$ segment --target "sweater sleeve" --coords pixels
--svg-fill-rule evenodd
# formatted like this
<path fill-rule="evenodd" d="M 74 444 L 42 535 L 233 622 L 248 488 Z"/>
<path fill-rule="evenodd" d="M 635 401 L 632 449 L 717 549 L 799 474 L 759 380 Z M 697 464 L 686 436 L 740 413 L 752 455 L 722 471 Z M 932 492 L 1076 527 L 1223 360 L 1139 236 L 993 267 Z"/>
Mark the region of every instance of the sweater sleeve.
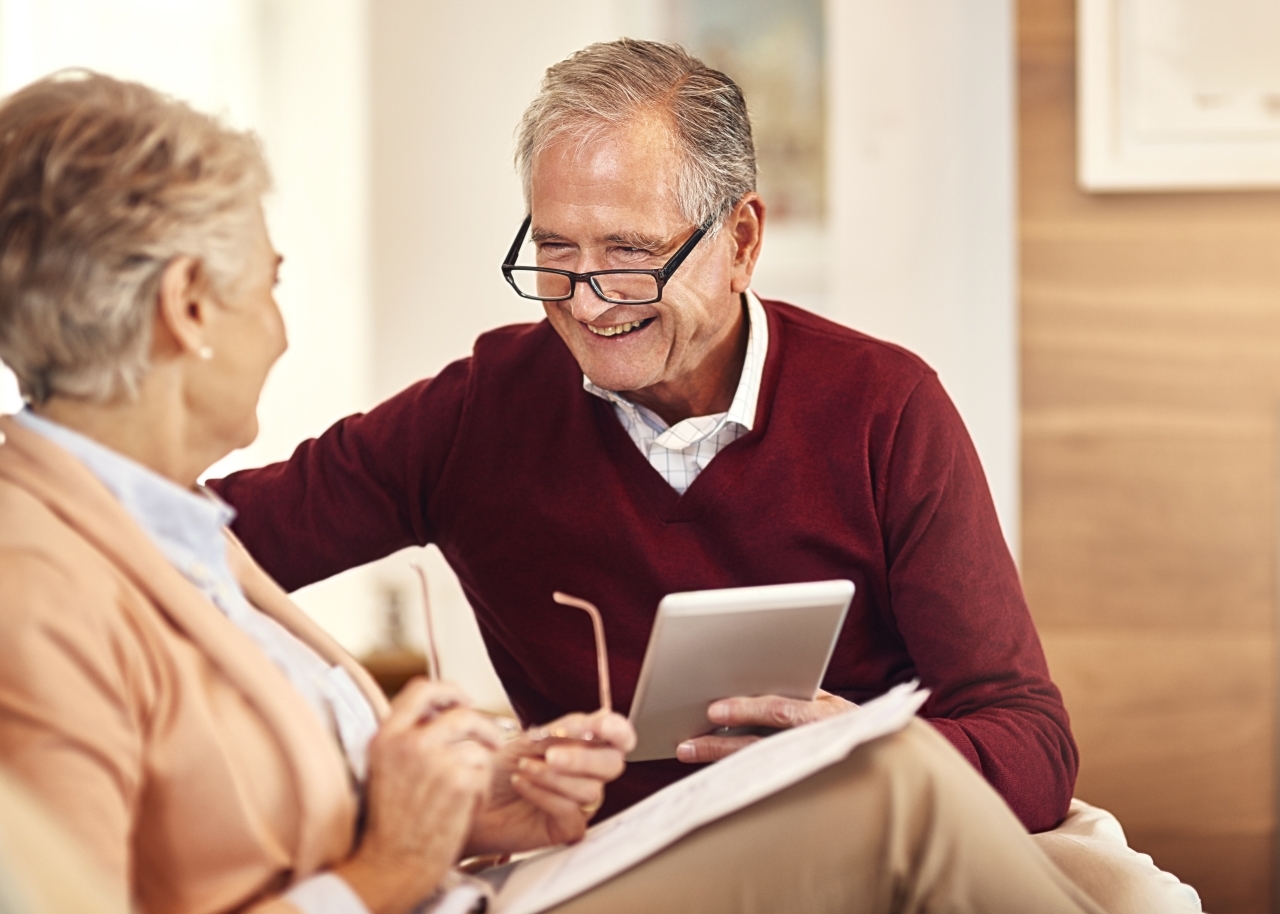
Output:
<path fill-rule="evenodd" d="M 209 482 L 209 486 L 238 511 L 232 528 L 256 560 L 286 589 L 291 591 L 411 545 L 425 545 L 436 537 L 430 519 L 430 502 L 453 445 L 462 412 L 471 362 L 466 358 L 452 364 L 434 378 L 413 385 L 367 413 L 343 418 L 318 437 L 301 443 L 288 460 Z"/>
<path fill-rule="evenodd" d="M 933 693 L 921 713 L 987 778 L 1031 832 L 1054 828 L 1065 816 L 1073 791 L 1079 758 L 1060 693 L 1050 679 L 1046 661 L 996 515 L 979 459 L 962 421 L 936 377 L 931 374 L 914 389 L 899 416 L 880 487 L 892 622 L 901 634 L 923 683 Z"/>

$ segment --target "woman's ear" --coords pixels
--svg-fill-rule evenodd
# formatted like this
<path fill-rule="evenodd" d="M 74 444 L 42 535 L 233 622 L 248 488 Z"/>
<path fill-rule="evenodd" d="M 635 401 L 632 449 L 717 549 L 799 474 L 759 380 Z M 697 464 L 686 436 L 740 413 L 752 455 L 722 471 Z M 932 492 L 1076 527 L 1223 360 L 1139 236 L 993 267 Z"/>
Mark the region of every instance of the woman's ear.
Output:
<path fill-rule="evenodd" d="M 153 356 L 167 352 L 172 357 L 193 356 L 204 359 L 210 358 L 212 353 L 206 342 L 212 302 L 208 295 L 208 284 L 202 264 L 198 259 L 188 256 L 179 256 L 170 260 L 163 269 L 157 291 L 157 312 L 153 337 Z"/>
<path fill-rule="evenodd" d="M 761 250 L 766 205 L 757 193 L 751 191 L 740 200 L 726 221 L 724 230 L 729 231 L 735 243 L 731 288 L 734 293 L 742 293 L 749 289 L 753 272 Z"/>

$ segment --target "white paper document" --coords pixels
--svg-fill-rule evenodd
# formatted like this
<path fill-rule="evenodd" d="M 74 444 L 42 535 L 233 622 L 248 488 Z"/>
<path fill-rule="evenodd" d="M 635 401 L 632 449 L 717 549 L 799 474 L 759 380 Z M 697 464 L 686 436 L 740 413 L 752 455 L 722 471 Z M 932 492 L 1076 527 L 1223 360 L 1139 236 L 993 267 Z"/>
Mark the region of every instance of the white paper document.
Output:
<path fill-rule="evenodd" d="M 537 855 L 520 863 L 505 882 L 491 910 L 499 914 L 536 914 L 576 896 L 643 861 L 694 830 L 771 795 L 846 757 L 856 746 L 905 727 L 929 694 L 912 683 L 898 686 L 886 694 L 842 715 L 774 734 L 667 787 L 588 831 L 582 843 Z"/>

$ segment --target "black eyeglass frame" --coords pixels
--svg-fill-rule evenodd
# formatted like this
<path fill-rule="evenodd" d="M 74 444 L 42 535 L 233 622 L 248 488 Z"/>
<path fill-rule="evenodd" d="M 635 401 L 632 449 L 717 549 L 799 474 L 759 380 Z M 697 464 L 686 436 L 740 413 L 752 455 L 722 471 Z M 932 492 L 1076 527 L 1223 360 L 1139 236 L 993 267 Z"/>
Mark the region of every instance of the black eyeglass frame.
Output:
<path fill-rule="evenodd" d="M 664 287 L 671 277 L 714 224 L 714 218 L 698 227 L 662 267 L 650 270 L 636 269 L 621 269 L 603 270 L 581 273 L 551 268 L 526 266 L 516 266 L 515 262 L 531 223 L 531 214 L 526 216 L 516 237 L 502 265 L 503 276 L 521 298 L 540 301 L 566 301 L 573 297 L 578 283 L 587 282 L 598 297 L 612 304 L 652 304 L 661 301 Z M 595 277 L 614 274 L 649 275 L 655 279 L 657 286 L 656 297 L 644 300 L 620 300 L 606 295 Z M 518 287 L 512 275 L 516 271 L 534 273 L 545 273 L 563 276 L 569 279 L 571 284 L 569 293 L 562 296 L 548 297 L 527 294 Z"/>

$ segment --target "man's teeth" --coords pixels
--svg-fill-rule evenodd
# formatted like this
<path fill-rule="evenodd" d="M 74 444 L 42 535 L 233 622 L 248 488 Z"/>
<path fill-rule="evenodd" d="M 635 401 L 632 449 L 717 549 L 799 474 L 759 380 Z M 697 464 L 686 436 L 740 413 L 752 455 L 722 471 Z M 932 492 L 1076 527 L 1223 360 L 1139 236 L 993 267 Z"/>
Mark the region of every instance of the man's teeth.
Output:
<path fill-rule="evenodd" d="M 598 327 L 588 324 L 588 328 L 592 333 L 602 336 L 609 337 L 629 332 L 642 326 L 646 322 L 643 320 L 638 320 L 632 322 L 605 327 Z"/>

